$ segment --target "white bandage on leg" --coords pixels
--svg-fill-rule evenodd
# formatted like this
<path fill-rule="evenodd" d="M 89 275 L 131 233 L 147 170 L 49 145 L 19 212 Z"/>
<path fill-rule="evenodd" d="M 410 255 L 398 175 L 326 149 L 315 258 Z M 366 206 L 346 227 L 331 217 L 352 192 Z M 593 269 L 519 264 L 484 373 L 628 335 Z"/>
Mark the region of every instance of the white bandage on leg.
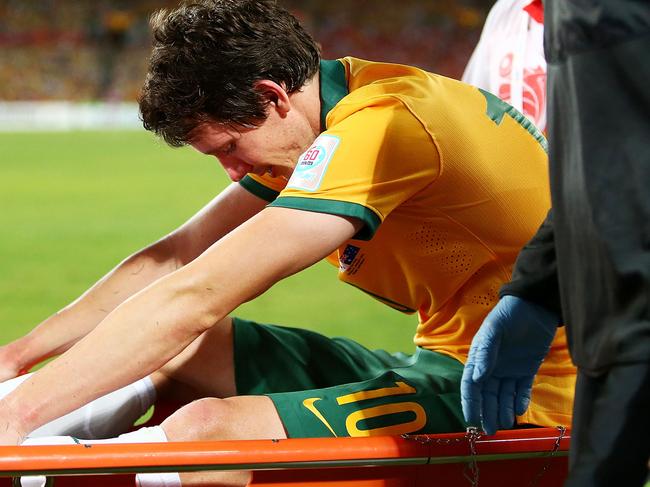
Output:
<path fill-rule="evenodd" d="M 112 442 L 120 443 L 160 443 L 168 441 L 163 429 L 157 425 L 157 427 L 143 428 L 133 432 L 121 435 Z M 181 482 L 178 473 L 172 472 L 167 472 L 163 473 L 158 473 L 136 474 L 136 486 L 141 487 L 181 487 Z M 107 439 L 102 441 L 96 441 L 96 443 L 108 442 Z"/>
<path fill-rule="evenodd" d="M 136 487 L 181 487 L 181 481 L 178 473 L 172 472 L 166 472 L 162 473 L 156 473 L 136 474 Z M 160 427 L 147 429 L 151 430 L 147 432 L 151 442 L 164 442 L 168 441 L 163 429 Z M 121 436 L 120 438 L 137 433 L 142 430 L 138 430 L 138 431 Z M 136 443 L 135 438 L 134 440 L 129 443 Z M 129 437 L 129 441 L 133 438 Z"/>
<path fill-rule="evenodd" d="M 154 426 L 152 427 L 144 427 L 132 432 L 126 433 L 114 438 L 102 439 L 80 439 L 70 436 L 62 436 L 28 437 L 22 444 L 23 446 L 38 445 L 57 445 L 80 444 L 118 444 L 147 443 L 160 443 L 167 442 L 167 438 L 161 426 Z"/>
<path fill-rule="evenodd" d="M 76 410 L 44 425 L 30 433 L 28 437 L 36 437 L 66 435 L 83 438 L 111 438 L 131 429 L 135 421 L 143 415 L 155 401 L 156 396 L 155 389 L 150 378 L 147 377 L 99 398 Z"/>
<path fill-rule="evenodd" d="M 160 443 L 168 441 L 164 431 L 160 426 L 143 428 L 133 432 L 124 434 L 111 441 L 117 443 Z M 158 473 L 136 474 L 136 485 L 139 487 L 181 487 L 181 482 L 178 473 L 173 472 L 169 473 Z M 93 441 L 93 443 L 106 443 L 110 440 Z"/>
<path fill-rule="evenodd" d="M 122 443 L 126 444 L 131 443 L 163 443 L 168 441 L 165 433 L 161 426 L 153 426 L 151 427 L 144 427 L 132 432 L 123 434 L 115 438 L 100 440 L 80 440 L 81 443 L 95 444 L 110 443 Z"/>
<path fill-rule="evenodd" d="M 124 444 L 133 443 L 159 443 L 166 442 L 167 438 L 162 427 L 158 426 L 142 428 L 135 431 L 118 436 L 120 437 L 98 440 L 83 440 L 74 438 L 70 436 L 52 436 L 27 438 L 21 445 L 58 445 L 81 444 L 113 444 L 120 443 Z M 139 474 L 136 478 L 143 476 L 145 477 L 145 483 L 137 480 L 142 485 L 148 487 L 181 487 L 179 475 L 175 473 L 164 473 L 162 474 Z M 44 487 L 46 480 L 46 476 L 30 476 L 21 478 L 21 487 Z M 148 483 L 150 478 L 152 481 L 154 477 L 159 478 L 158 483 Z"/>
<path fill-rule="evenodd" d="M 74 438 L 67 436 L 50 436 L 52 437 L 36 438 L 27 438 L 21 445 L 57 445 L 74 444 L 78 442 Z M 46 477 L 41 475 L 36 476 L 24 476 L 20 478 L 20 483 L 21 487 L 44 487 L 46 483 Z"/>

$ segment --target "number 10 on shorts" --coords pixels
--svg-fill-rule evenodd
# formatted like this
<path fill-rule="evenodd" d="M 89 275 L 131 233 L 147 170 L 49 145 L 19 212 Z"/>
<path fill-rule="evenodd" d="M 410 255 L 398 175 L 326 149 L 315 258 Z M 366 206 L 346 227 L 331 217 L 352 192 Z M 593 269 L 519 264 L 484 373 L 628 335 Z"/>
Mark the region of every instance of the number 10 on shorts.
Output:
<path fill-rule="evenodd" d="M 348 435 L 352 437 L 359 437 L 385 435 L 396 435 L 412 433 L 422 429 L 426 423 L 427 419 L 425 410 L 420 404 L 410 401 L 399 401 L 359 409 L 347 415 L 345 419 L 345 427 Z M 415 394 L 417 390 L 404 382 L 396 381 L 395 386 L 361 391 L 336 397 L 336 403 L 340 406 L 357 404 L 361 407 L 365 401 L 390 397 Z M 337 436 L 332 427 L 315 405 L 319 398 L 311 398 L 303 401 L 303 405 L 309 410 L 331 431 L 333 435 Z M 395 424 L 395 419 L 399 416 L 410 419 Z M 367 427 L 368 422 L 373 427 Z"/>

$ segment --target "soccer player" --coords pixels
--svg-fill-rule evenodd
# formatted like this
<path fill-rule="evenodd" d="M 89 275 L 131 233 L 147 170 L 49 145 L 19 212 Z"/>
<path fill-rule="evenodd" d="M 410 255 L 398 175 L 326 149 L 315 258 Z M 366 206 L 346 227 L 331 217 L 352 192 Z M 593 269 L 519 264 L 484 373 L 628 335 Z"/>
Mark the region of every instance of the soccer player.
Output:
<path fill-rule="evenodd" d="M 512 282 L 501 288 L 502 298 L 474 338 L 463 378 L 463 406 L 468 419 L 475 423 L 482 420 L 487 432 L 510 425 L 494 418 L 509 417 L 508 411 L 518 408 L 516 395 L 496 399 L 491 391 L 505 383 L 522 382 L 519 391 L 524 398 L 528 392 L 523 383 L 535 373 L 560 322 L 566 323 L 573 359 L 578 367 L 568 486 L 642 486 L 648 477 L 650 410 L 650 204 L 647 188 L 650 177 L 650 103 L 646 82 L 650 74 L 650 4 L 636 0 L 550 1 L 546 3 L 546 50 L 548 58 L 550 163 L 553 212 L 518 258 Z"/>
<path fill-rule="evenodd" d="M 127 259 L 79 299 L 7 349 L 22 350 L 22 362 L 15 362 L 12 371 L 57 352 L 66 352 L 20 384 L 0 402 L 0 443 L 20 443 L 31 431 L 95 400 L 103 411 L 111 408 L 102 398 L 109 393 L 136 398 L 143 408 L 154 395 L 189 401 L 159 427 L 129 433 L 118 441 L 146 441 L 343 436 L 460 431 L 466 427 L 460 405 L 460 376 L 472 336 L 496 300 L 498 287 L 508 280 L 515 256 L 542 221 L 549 207 L 545 139 L 524 116 L 486 91 L 411 67 L 355 59 L 321 60 L 316 44 L 291 15 L 270 0 L 207 0 L 153 16 L 154 45 L 140 103 L 144 125 L 175 147 L 188 144 L 204 154 L 216 157 L 235 182 L 179 230 Z M 228 316 L 242 303 L 264 292 L 277 281 L 326 257 L 337 266 L 339 278 L 398 310 L 417 314 L 416 352 L 409 356 L 369 350 L 346 338 L 330 339 L 306 330 L 258 324 Z M 527 413 L 518 419 L 521 424 L 544 425 L 569 424 L 574 374 L 561 333 L 539 373 Z M 188 485 L 202 475 L 139 476 L 141 485 Z M 227 480 L 245 484 L 245 476 Z"/>

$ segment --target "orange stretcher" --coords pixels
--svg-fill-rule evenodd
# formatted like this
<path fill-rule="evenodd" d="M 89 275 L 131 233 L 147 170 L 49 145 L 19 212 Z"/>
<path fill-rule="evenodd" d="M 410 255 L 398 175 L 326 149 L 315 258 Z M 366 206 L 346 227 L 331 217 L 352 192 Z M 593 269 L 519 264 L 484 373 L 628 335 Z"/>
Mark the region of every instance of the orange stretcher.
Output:
<path fill-rule="evenodd" d="M 249 470 L 253 472 L 249 486 L 282 487 L 323 487 L 518 486 L 553 487 L 562 485 L 567 473 L 567 461 L 570 433 L 562 428 L 533 428 L 498 432 L 495 436 L 481 436 L 475 432 L 449 434 L 393 437 L 292 439 L 280 440 L 249 440 L 152 444 L 103 444 L 85 445 L 0 447 L 0 487 L 10 487 L 12 476 L 46 474 L 55 487 L 134 487 L 134 473 L 161 471 Z"/>

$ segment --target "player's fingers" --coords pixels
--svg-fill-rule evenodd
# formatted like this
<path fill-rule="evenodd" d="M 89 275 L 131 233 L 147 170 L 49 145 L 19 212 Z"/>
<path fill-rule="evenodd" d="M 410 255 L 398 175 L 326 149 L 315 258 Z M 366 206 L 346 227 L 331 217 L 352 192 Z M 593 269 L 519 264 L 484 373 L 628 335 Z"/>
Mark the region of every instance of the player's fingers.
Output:
<path fill-rule="evenodd" d="M 474 369 L 472 378 L 476 382 L 484 381 L 492 372 L 496 364 L 501 340 L 500 335 L 493 333 L 489 328 L 490 332 L 481 333 L 482 329 L 476 336 L 472 343 L 471 351 L 473 352 L 473 357 Z M 490 325 L 490 322 L 485 322 L 483 326 Z"/>
<path fill-rule="evenodd" d="M 497 429 L 498 392 L 499 390 L 499 381 L 494 378 L 488 378 L 483 385 L 482 396 L 482 425 L 485 432 L 490 435 L 495 433 Z"/>
<path fill-rule="evenodd" d="M 498 419 L 499 429 L 509 429 L 514 425 L 515 419 L 515 379 L 502 379 L 500 384 L 498 410 Z"/>
<path fill-rule="evenodd" d="M 529 377 L 522 378 L 517 381 L 515 393 L 516 397 L 515 402 L 515 411 L 516 415 L 520 415 L 524 414 L 528 407 L 530 402 L 531 396 L 532 387 L 534 379 L 534 376 L 527 376 Z"/>
<path fill-rule="evenodd" d="M 461 380 L 460 389 L 461 387 L 461 403 L 464 417 L 466 422 L 470 425 L 477 426 L 480 424 L 481 412 L 481 385 L 472 380 L 473 368 L 473 364 L 468 360 L 465 366 Z"/>

